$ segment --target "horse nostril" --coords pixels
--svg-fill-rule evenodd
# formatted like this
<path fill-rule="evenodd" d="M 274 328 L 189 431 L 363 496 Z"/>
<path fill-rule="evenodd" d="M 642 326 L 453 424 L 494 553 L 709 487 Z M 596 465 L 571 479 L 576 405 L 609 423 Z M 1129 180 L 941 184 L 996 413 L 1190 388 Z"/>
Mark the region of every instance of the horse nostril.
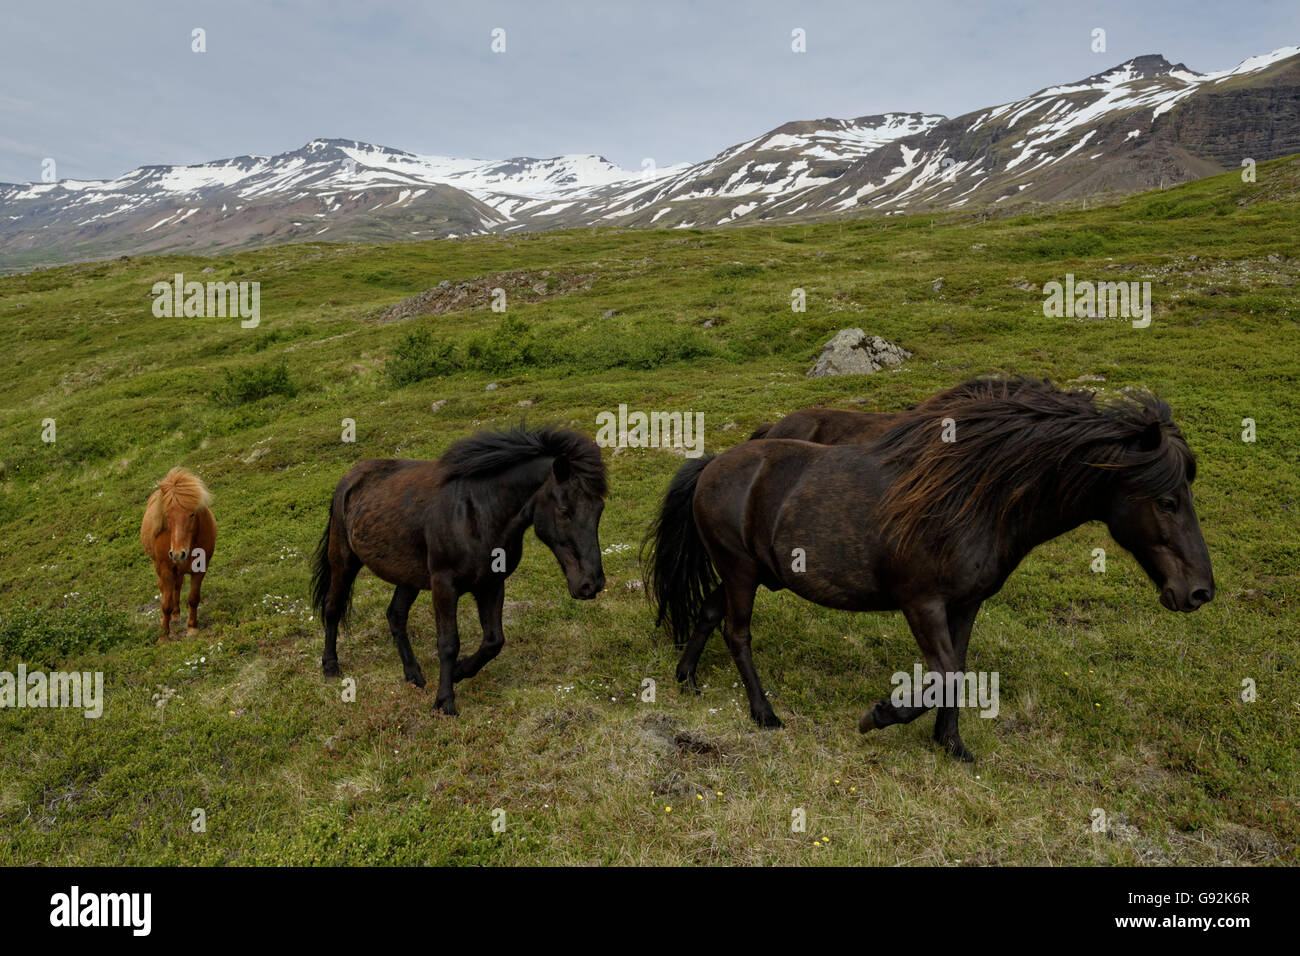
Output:
<path fill-rule="evenodd" d="M 1192 592 L 1191 597 L 1193 605 L 1198 607 L 1212 600 L 1213 595 L 1210 590 L 1203 588 L 1198 588 Z"/>

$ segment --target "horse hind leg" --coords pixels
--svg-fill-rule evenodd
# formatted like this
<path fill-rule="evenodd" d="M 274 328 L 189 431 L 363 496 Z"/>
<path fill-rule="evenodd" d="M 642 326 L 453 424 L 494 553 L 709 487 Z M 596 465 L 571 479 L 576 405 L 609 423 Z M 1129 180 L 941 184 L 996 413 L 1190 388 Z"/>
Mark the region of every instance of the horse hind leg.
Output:
<path fill-rule="evenodd" d="M 426 682 L 421 669 L 411 647 L 407 633 L 407 622 L 410 608 L 418 596 L 418 589 L 403 585 L 397 585 L 389 605 L 386 614 L 393 640 L 402 663 L 405 680 L 416 687 L 424 688 Z"/>
<path fill-rule="evenodd" d="M 676 678 L 682 690 L 696 694 L 700 693 L 696 681 L 696 673 L 699 660 L 710 637 L 724 617 L 726 610 L 726 595 L 722 587 L 717 587 L 707 598 L 702 608 L 692 636 L 681 656 L 676 668 Z"/>
<path fill-rule="evenodd" d="M 751 647 L 750 620 L 757 587 L 755 575 L 742 572 L 724 583 L 727 607 L 723 634 L 745 686 L 750 705 L 751 716 L 760 727 L 776 729 L 783 726 L 766 697 L 752 660 Z"/>
<path fill-rule="evenodd" d="M 347 607 L 353 583 L 362 566 L 360 560 L 345 542 L 341 542 L 341 548 L 331 547 L 328 558 L 330 565 L 330 587 L 324 603 L 322 614 L 325 627 L 325 644 L 322 659 L 322 674 L 327 677 L 341 677 L 341 670 L 338 662 L 336 646 L 339 627 Z"/>

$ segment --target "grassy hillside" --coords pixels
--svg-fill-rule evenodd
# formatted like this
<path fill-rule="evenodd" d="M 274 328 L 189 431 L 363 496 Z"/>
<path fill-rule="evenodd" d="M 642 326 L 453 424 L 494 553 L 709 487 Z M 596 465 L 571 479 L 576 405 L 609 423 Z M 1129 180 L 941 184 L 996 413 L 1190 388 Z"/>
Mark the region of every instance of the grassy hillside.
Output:
<path fill-rule="evenodd" d="M 1295 863 L 1300 842 L 1299 445 L 1300 159 L 1261 164 L 1255 184 L 1230 174 L 1106 207 L 1003 219 L 907 217 L 728 231 L 582 231 L 377 246 L 301 245 L 220 257 L 171 256 L 64 267 L 0 279 L 5 374 L 0 381 L 0 665 L 104 671 L 107 703 L 99 721 L 68 711 L 0 710 L 0 863 Z M 1196 498 L 1220 596 L 1194 616 L 1166 613 L 1136 563 L 1093 524 L 1036 550 L 979 617 L 968 663 L 1001 675 L 1001 715 L 961 722 L 977 763 L 957 765 L 929 743 L 933 717 L 861 737 L 856 718 L 920 657 L 901 615 L 846 615 L 761 591 L 754 620 L 756 662 L 786 730 L 753 729 L 734 667 L 719 639 L 704 654 L 701 698 L 676 693 L 673 648 L 653 630 L 634 553 L 680 457 L 666 450 L 607 450 L 613 490 L 602 527 L 608 590 L 594 603 L 569 600 L 555 560 L 532 536 L 507 591 L 505 652 L 458 691 L 459 719 L 432 714 L 433 693 L 405 686 L 383 615 L 391 590 L 365 573 L 339 660 L 358 686 L 354 704 L 320 676 L 321 632 L 308 605 L 309 560 L 335 481 L 362 456 L 432 457 L 471 431 L 528 421 L 572 424 L 594 435 L 599 410 L 703 411 L 710 451 L 738 442 L 756 425 L 810 404 L 894 410 L 974 374 L 1002 370 L 1116 388 L 1150 386 L 1169 401 L 1201 463 Z M 137 535 L 151 485 L 176 463 L 196 469 L 213 488 L 220 535 L 200 611 L 202 636 L 158 645 L 156 584 Z M 155 319 L 149 289 L 179 271 L 188 279 L 261 282 L 261 326 L 243 330 L 236 319 Z M 1043 317 L 1041 285 L 1071 273 L 1082 279 L 1151 281 L 1154 322 Z M 805 378 L 821 344 L 843 327 L 863 327 L 914 352 L 904 368 L 867 377 Z M 394 319 L 389 306 L 446 280 L 469 294 L 433 296 L 444 314 Z M 429 677 L 437 673 L 427 593 L 411 615 L 412 642 Z M 501 284 L 510 291 L 504 317 L 476 291 Z M 478 644 L 473 602 L 460 615 L 464 647 Z M 1107 548 L 1108 572 L 1090 572 L 1092 548 Z M 339 441 L 343 418 L 356 420 L 356 444 Z M 1094 807 L 1106 811 L 1109 832 L 1090 832 Z M 645 677 L 659 682 L 654 703 L 638 698 Z M 1241 441 L 1243 418 L 1257 421 L 1258 442 Z M 794 288 L 807 290 L 807 312 L 791 312 Z M 1257 682 L 1258 701 L 1241 702 L 1243 679 Z M 205 809 L 207 832 L 191 832 L 193 809 Z M 57 442 L 40 441 L 45 418 L 56 420 Z M 806 811 L 807 832 L 791 832 L 794 809 Z M 492 832 L 492 810 L 505 810 L 505 832 Z"/>

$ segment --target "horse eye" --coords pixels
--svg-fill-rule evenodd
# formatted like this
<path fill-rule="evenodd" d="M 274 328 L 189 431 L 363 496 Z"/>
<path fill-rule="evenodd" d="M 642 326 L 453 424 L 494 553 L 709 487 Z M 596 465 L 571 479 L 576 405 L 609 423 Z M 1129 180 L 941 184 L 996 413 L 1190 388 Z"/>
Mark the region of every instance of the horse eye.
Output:
<path fill-rule="evenodd" d="M 1177 501 L 1171 498 L 1162 498 L 1157 500 L 1157 507 L 1163 512 L 1171 514 L 1177 512 Z"/>

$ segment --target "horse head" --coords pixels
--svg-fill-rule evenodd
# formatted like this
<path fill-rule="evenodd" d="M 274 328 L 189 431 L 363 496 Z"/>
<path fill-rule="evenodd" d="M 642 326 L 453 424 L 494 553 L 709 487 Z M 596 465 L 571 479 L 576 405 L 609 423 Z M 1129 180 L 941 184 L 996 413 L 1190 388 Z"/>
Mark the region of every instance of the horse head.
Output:
<path fill-rule="evenodd" d="M 1195 476 L 1195 461 L 1179 430 L 1167 419 L 1150 421 L 1130 443 L 1130 466 L 1115 484 L 1104 519 L 1114 539 L 1133 554 L 1160 592 L 1160 602 L 1166 609 L 1190 612 L 1213 599 L 1215 588 L 1210 556 L 1201 532 L 1190 487 Z"/>
<path fill-rule="evenodd" d="M 168 557 L 177 566 L 186 567 L 193 556 L 196 539 L 199 535 L 202 513 L 210 506 L 211 496 L 203 482 L 190 472 L 181 468 L 173 468 L 158 485 L 157 502 L 163 521 L 163 528 L 168 536 Z"/>
<path fill-rule="evenodd" d="M 534 527 L 538 538 L 550 548 L 557 558 L 572 597 L 587 600 L 595 598 L 605 586 L 598 534 L 598 527 L 604 504 L 603 495 L 588 482 L 580 480 L 567 456 L 561 455 L 554 459 L 550 474 L 534 499 Z"/>

